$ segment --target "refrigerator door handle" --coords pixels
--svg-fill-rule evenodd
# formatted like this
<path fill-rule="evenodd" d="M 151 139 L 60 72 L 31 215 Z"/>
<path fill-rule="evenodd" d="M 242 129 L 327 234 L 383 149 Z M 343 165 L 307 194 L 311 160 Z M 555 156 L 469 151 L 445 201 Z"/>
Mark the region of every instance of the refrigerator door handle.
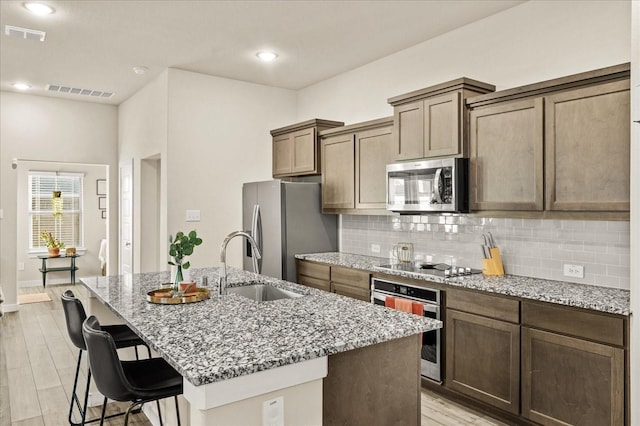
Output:
<path fill-rule="evenodd" d="M 261 253 L 263 252 L 261 235 L 262 236 L 260 207 L 259 204 L 255 204 L 253 209 L 252 222 L 251 234 L 255 241 Z M 255 273 L 260 273 L 261 267 L 261 260 L 256 258 L 253 252 L 253 248 L 249 246 L 251 253 L 253 268 Z"/>

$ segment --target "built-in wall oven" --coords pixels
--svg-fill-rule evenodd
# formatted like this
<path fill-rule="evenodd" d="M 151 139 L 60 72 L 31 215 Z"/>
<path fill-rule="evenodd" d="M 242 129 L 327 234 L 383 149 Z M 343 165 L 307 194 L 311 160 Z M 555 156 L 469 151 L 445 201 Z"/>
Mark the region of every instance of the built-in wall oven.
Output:
<path fill-rule="evenodd" d="M 374 304 L 385 306 L 386 297 L 396 297 L 419 302 L 424 305 L 423 316 L 434 319 L 440 320 L 441 314 L 440 309 L 440 290 L 405 284 L 373 277 L 371 281 L 371 299 Z M 422 333 L 421 362 L 421 375 L 434 381 L 441 382 L 441 347 L 440 349 L 441 338 L 440 329 Z"/>

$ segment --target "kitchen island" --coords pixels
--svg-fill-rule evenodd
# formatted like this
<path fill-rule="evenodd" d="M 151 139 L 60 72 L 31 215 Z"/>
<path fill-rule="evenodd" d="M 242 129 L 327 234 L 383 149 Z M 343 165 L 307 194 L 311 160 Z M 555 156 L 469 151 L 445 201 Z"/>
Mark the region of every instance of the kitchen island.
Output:
<path fill-rule="evenodd" d="M 441 322 L 392 310 L 288 282 L 230 268 L 228 272 L 229 287 L 253 284 L 265 284 L 298 293 L 301 297 L 264 302 L 257 302 L 235 294 L 217 296 L 218 268 L 193 269 L 191 276 L 197 283 L 208 282 L 212 298 L 203 302 L 181 305 L 159 305 L 146 302 L 146 293 L 169 281 L 169 272 L 85 278 L 81 281 L 98 300 L 125 322 L 184 377 L 184 396 L 190 405 L 189 424 L 263 424 L 263 402 L 279 400 L 276 404 L 284 405 L 283 418 L 285 424 L 323 424 L 363 422 L 370 424 L 420 424 L 419 350 L 421 333 L 441 327 Z"/>

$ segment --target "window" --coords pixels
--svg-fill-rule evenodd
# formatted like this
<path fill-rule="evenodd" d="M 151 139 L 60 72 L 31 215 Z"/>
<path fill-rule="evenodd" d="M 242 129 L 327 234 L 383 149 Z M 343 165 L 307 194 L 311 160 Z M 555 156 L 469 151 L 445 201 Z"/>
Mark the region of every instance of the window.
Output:
<path fill-rule="evenodd" d="M 36 251 L 47 248 L 45 244 L 39 237 L 42 231 L 50 231 L 67 247 L 83 247 L 83 175 L 76 173 L 42 172 L 29 172 L 29 199 L 30 239 L 29 246 L 30 250 Z M 62 214 L 54 215 L 54 203 L 53 199 L 54 191 L 60 191 L 62 201 L 61 206 Z"/>

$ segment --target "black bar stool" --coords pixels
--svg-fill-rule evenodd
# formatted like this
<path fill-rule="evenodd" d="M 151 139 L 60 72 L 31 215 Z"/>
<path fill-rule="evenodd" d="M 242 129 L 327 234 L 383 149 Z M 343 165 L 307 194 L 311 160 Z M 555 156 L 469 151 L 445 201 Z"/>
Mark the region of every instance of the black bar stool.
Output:
<path fill-rule="evenodd" d="M 74 294 L 71 290 L 67 290 L 62 294 L 61 299 L 65 315 L 67 328 L 69 336 L 72 342 L 79 350 L 77 365 L 71 398 L 69 412 L 69 424 L 75 426 L 98 421 L 99 418 L 86 420 L 86 414 L 91 376 L 91 369 L 88 370 L 84 401 L 82 406 L 76 393 L 83 351 L 87 350 L 82 331 L 82 325 L 87 317 L 83 306 L 80 300 L 76 298 Z M 137 345 L 143 345 L 147 347 L 149 358 L 151 358 L 151 352 L 149 348 L 140 337 L 138 337 L 127 325 L 105 325 L 102 330 L 111 334 L 117 348 L 122 348 L 135 347 L 136 359 L 138 359 L 138 354 Z M 74 423 L 72 418 L 74 404 L 77 406 L 81 419 L 81 423 Z M 113 417 L 125 413 L 119 413 L 108 416 Z"/>
<path fill-rule="evenodd" d="M 130 412 L 135 407 L 147 402 L 155 401 L 174 396 L 178 425 L 180 426 L 180 417 L 177 396 L 183 393 L 183 377 L 162 358 L 154 358 L 131 361 L 120 361 L 116 349 L 113 337 L 108 333 L 102 330 L 98 321 L 94 316 L 90 316 L 83 324 L 83 331 L 88 353 L 90 366 L 94 376 L 94 380 L 98 389 L 105 397 L 105 406 L 103 406 L 101 425 L 104 419 L 104 412 L 107 398 L 118 401 L 130 401 L 131 403 L 125 414 L 125 426 L 127 426 Z M 162 426 L 162 416 L 158 408 L 160 424 Z"/>

